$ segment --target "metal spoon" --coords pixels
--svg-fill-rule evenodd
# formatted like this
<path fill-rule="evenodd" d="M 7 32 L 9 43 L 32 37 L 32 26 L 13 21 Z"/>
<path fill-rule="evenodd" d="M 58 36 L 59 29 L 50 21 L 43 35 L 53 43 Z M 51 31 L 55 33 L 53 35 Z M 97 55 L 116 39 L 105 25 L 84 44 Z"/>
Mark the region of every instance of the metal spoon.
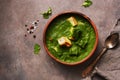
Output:
<path fill-rule="evenodd" d="M 82 77 L 85 77 L 90 74 L 95 66 L 102 56 L 108 49 L 112 49 L 113 48 L 118 44 L 119 40 L 119 34 L 117 33 L 112 33 L 111 35 L 107 37 L 105 41 L 105 45 L 101 52 L 93 62 L 93 63 L 88 66 L 82 73 Z"/>

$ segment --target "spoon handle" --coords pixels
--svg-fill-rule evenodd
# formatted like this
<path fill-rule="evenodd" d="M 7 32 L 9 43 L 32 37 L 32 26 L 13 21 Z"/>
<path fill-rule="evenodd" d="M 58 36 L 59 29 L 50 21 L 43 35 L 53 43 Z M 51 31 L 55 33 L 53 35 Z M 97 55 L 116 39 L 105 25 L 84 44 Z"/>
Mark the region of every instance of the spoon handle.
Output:
<path fill-rule="evenodd" d="M 107 50 L 108 49 L 104 47 L 100 53 L 94 61 L 82 72 L 82 77 L 85 77 L 91 73 L 96 64 L 100 59 L 102 56 Z"/>

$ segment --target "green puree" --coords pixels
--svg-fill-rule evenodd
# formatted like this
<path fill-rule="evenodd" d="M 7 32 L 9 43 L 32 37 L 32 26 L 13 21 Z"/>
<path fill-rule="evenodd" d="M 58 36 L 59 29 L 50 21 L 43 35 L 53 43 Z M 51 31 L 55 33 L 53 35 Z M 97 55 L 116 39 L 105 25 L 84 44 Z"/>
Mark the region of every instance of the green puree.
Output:
<path fill-rule="evenodd" d="M 70 63 L 79 61 L 83 59 L 87 56 L 88 56 L 91 51 L 93 48 L 95 41 L 95 33 L 93 28 L 92 27 L 92 26 L 85 18 L 76 16 L 77 15 L 71 15 L 78 21 L 78 25 L 76 26 L 72 26 L 72 25 L 67 19 L 72 16 L 68 15 L 67 16 L 63 16 L 56 18 L 58 19 L 53 20 L 53 21 L 50 25 L 47 30 L 46 37 L 46 43 L 49 51 L 57 58 L 62 61 Z M 61 46 L 58 44 L 58 39 L 63 36 L 68 38 L 69 40 L 72 36 L 74 39 L 75 40 L 70 40 L 72 43 L 71 47 Z"/>

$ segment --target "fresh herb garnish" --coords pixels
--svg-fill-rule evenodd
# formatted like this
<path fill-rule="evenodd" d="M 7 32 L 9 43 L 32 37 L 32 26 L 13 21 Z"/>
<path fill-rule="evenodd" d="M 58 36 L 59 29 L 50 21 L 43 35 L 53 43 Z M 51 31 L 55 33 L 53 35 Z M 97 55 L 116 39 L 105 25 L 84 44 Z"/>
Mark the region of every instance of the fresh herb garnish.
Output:
<path fill-rule="evenodd" d="M 48 19 L 51 14 L 52 14 L 52 10 L 50 6 L 48 9 L 48 10 L 41 14 L 43 15 L 44 19 Z"/>
<path fill-rule="evenodd" d="M 90 0 L 85 0 L 83 4 L 82 5 L 82 6 L 87 7 L 91 6 L 92 5 L 92 1 Z"/>
<path fill-rule="evenodd" d="M 35 44 L 34 47 L 34 54 L 38 54 L 39 53 L 41 48 L 39 44 Z"/>

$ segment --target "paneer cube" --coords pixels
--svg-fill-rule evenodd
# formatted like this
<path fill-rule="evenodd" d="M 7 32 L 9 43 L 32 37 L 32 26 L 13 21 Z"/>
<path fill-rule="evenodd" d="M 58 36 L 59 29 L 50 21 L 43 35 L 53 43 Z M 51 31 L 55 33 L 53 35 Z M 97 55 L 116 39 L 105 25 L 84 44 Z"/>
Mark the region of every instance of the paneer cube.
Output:
<path fill-rule="evenodd" d="M 67 37 L 62 37 L 58 39 L 58 41 L 59 45 L 63 46 L 70 47 L 72 43 L 71 42 Z"/>
<path fill-rule="evenodd" d="M 78 24 L 77 20 L 73 17 L 71 17 L 67 19 L 72 25 L 72 26 L 76 26 Z"/>

